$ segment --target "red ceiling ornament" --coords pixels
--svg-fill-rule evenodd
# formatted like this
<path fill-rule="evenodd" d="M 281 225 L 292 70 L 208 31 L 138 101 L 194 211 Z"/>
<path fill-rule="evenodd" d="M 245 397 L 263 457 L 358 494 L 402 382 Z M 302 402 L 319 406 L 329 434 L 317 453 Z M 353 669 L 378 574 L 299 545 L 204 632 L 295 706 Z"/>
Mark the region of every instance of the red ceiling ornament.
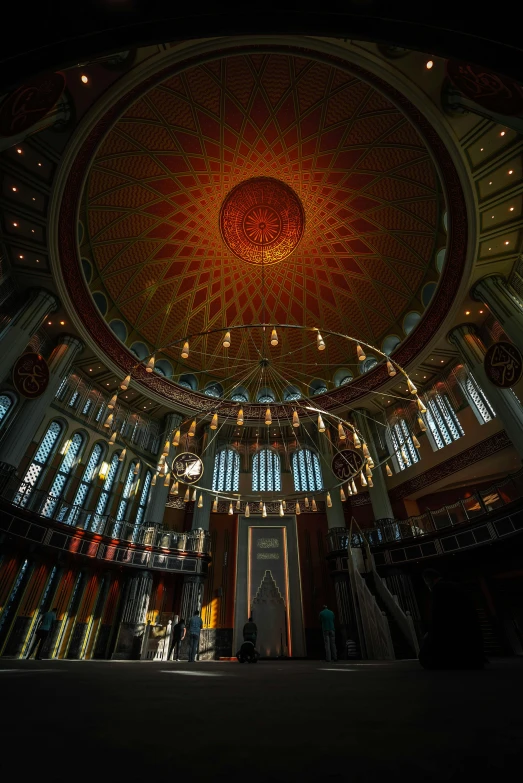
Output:
<path fill-rule="evenodd" d="M 268 177 L 255 177 L 239 184 L 230 192 L 223 203 L 220 213 L 220 228 L 223 239 L 230 250 L 239 258 L 249 263 L 258 264 L 270 264 L 282 261 L 289 256 L 297 246 L 303 234 L 305 219 L 303 207 L 299 198 L 291 188 L 279 180 Z"/>

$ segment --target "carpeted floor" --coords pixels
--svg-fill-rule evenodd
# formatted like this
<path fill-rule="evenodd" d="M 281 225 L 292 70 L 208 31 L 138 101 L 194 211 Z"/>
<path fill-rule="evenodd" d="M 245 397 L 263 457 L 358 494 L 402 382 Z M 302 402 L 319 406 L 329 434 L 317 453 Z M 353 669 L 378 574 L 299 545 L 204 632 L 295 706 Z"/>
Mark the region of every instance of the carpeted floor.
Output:
<path fill-rule="evenodd" d="M 231 662 L 199 663 L 12 661 L 1 659 L 0 664 L 1 739 L 0 770 L 3 779 L 66 781 L 169 781 L 187 780 L 232 781 L 346 781 L 425 780 L 496 781 L 499 774 L 521 774 L 523 755 L 523 660 L 495 660 L 482 672 L 425 672 L 414 662 L 372 663 L 264 662 L 249 666 Z"/>

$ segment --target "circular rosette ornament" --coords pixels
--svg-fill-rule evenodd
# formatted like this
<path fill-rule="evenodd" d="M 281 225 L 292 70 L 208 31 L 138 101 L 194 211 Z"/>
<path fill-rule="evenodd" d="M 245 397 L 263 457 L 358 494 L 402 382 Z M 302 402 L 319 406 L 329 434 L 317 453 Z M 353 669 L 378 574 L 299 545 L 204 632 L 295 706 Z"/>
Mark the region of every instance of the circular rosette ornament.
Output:
<path fill-rule="evenodd" d="M 172 463 L 172 475 L 175 480 L 180 481 L 186 484 L 193 484 L 199 481 L 204 471 L 203 463 L 198 455 L 188 452 L 183 452 L 175 457 Z"/>

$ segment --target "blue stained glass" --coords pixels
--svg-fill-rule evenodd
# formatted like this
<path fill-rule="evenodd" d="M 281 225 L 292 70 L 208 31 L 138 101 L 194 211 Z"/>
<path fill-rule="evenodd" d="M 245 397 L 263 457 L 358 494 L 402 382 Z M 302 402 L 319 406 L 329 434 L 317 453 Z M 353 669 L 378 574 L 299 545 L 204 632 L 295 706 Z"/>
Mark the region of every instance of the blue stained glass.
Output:
<path fill-rule="evenodd" d="M 101 444 L 96 444 L 93 449 L 84 471 L 74 499 L 72 508 L 66 505 L 62 506 L 57 517 L 60 521 L 64 521 L 69 524 L 74 524 L 75 519 L 86 498 L 102 456 L 103 450 Z"/>
<path fill-rule="evenodd" d="M 62 425 L 54 420 L 49 426 L 32 461 L 27 470 L 14 502 L 24 507 L 26 505 L 34 489 L 38 479 L 43 469 L 49 460 L 58 439 L 62 431 Z"/>
<path fill-rule="evenodd" d="M 123 521 L 127 508 L 131 491 L 135 477 L 134 472 L 137 463 L 135 461 L 130 464 L 127 476 L 122 493 L 122 497 L 117 510 L 116 519 L 118 521 Z"/>
<path fill-rule="evenodd" d="M 281 481 L 280 460 L 278 454 L 270 449 L 264 448 L 257 452 L 253 457 L 252 474 L 252 489 L 256 492 L 264 492 L 277 491 L 281 490 Z"/>
<path fill-rule="evenodd" d="M 12 398 L 7 395 L 0 395 L 0 424 L 4 420 L 6 416 L 13 404 Z"/>
<path fill-rule="evenodd" d="M 103 520 L 102 518 L 105 513 L 116 476 L 119 464 L 119 452 L 115 452 L 112 457 L 109 467 L 95 511 L 94 520 L 92 529 L 96 530 Z"/>
<path fill-rule="evenodd" d="M 213 491 L 236 492 L 239 486 L 240 456 L 234 449 L 226 448 L 221 450 L 217 453 L 215 458 L 212 487 Z"/>
<path fill-rule="evenodd" d="M 51 516 L 57 506 L 59 498 L 62 493 L 70 473 L 77 460 L 84 439 L 82 435 L 77 432 L 73 437 L 65 454 L 62 460 L 52 485 L 49 491 L 49 496 L 41 512 L 43 516 Z"/>
<path fill-rule="evenodd" d="M 399 419 L 390 430 L 390 434 L 398 466 L 401 471 L 419 461 L 420 457 L 414 445 L 407 425 L 404 419 Z M 401 449 L 406 457 L 406 463 L 403 459 Z"/>
<path fill-rule="evenodd" d="M 152 475 L 151 471 L 147 471 L 141 493 L 140 497 L 139 506 L 136 517 L 135 524 L 136 527 L 140 525 L 142 522 L 147 504 L 151 487 Z"/>
<path fill-rule="evenodd" d="M 301 448 L 293 453 L 292 458 L 292 467 L 294 482 L 295 491 L 313 492 L 321 490 L 323 486 L 320 462 L 317 454 L 308 448 Z"/>

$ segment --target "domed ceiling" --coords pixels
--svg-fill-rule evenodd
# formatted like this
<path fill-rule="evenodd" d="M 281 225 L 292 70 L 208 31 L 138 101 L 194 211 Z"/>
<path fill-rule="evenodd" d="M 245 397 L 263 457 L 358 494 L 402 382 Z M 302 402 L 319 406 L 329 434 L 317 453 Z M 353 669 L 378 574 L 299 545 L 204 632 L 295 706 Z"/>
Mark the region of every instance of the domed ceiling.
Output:
<path fill-rule="evenodd" d="M 373 86 L 334 63 L 289 53 L 243 52 L 188 66 L 151 87 L 126 108 L 100 144 L 92 161 L 80 211 L 86 234 L 81 249 L 91 292 L 108 301 L 101 309 L 107 322 L 124 321 L 128 347 L 141 340 L 153 351 L 161 347 L 174 366 L 174 375 L 205 369 L 211 377 L 224 378 L 223 358 L 215 353 L 217 338 L 201 338 L 187 361 L 180 360 L 180 346 L 165 347 L 187 335 L 244 323 L 280 323 L 303 324 L 354 335 L 379 347 L 388 334 L 404 338 L 403 317 L 411 310 L 422 312 L 422 288 L 438 279 L 434 253 L 447 242 L 441 234 L 442 193 L 431 154 L 409 118 Z M 254 360 L 258 349 L 248 334 L 235 333 L 234 357 Z M 255 196 L 241 184 L 270 177 L 278 193 L 271 203 L 266 191 Z M 333 346 L 323 371 L 330 381 L 335 367 L 355 362 Z M 297 330 L 290 338 L 290 348 L 298 351 L 305 334 Z M 255 243 L 285 247 L 281 252 L 258 252 Z"/>

